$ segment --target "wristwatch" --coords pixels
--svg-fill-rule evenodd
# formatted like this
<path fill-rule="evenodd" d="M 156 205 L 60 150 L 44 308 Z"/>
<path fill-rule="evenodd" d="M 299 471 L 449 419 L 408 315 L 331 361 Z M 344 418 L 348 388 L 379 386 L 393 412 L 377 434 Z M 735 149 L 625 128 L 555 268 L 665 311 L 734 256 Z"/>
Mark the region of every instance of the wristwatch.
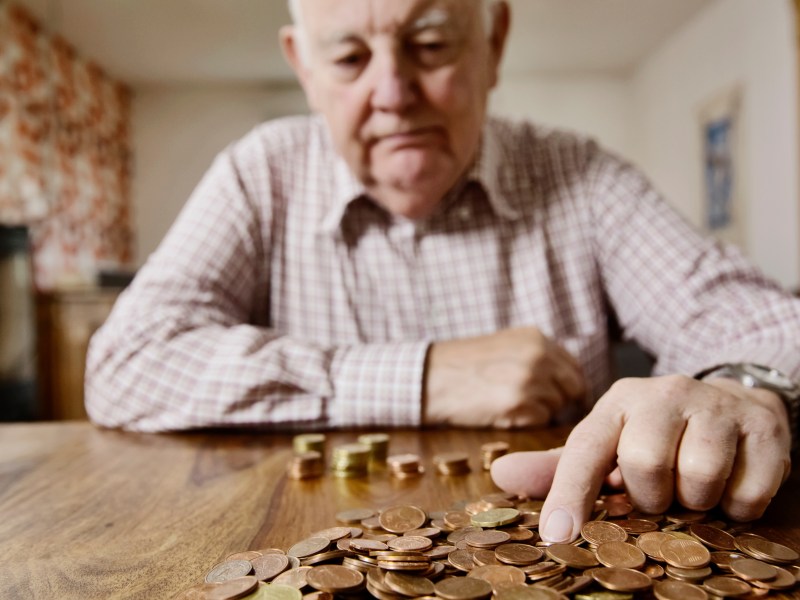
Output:
<path fill-rule="evenodd" d="M 750 363 L 725 363 L 700 372 L 694 377 L 699 380 L 715 377 L 734 379 L 747 387 L 764 389 L 772 391 L 781 397 L 787 409 L 791 434 L 793 452 L 797 451 L 800 440 L 798 439 L 800 415 L 800 385 L 784 374 L 777 370 L 762 365 Z"/>

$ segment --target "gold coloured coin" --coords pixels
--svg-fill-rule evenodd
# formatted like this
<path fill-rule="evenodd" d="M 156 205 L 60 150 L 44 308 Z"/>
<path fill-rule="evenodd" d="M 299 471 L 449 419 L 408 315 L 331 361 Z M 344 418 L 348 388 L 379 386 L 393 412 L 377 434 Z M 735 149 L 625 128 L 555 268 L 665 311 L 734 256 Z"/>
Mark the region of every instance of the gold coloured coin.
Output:
<path fill-rule="evenodd" d="M 510 540 L 510 535 L 504 531 L 491 529 L 476 531 L 467 534 L 464 538 L 468 545 L 477 548 L 493 548 Z"/>
<path fill-rule="evenodd" d="M 590 544 L 598 546 L 603 543 L 613 541 L 623 541 L 627 540 L 628 534 L 622 527 L 611 522 L 605 521 L 588 521 L 582 526 L 581 533 L 582 537 Z"/>
<path fill-rule="evenodd" d="M 391 533 L 401 534 L 414 529 L 417 529 L 423 526 L 427 520 L 427 516 L 424 511 L 415 506 L 409 505 L 393 506 L 385 510 L 379 515 L 379 521 L 383 529 Z"/>
<path fill-rule="evenodd" d="M 245 600 L 302 600 L 303 595 L 297 588 L 281 584 L 270 583 L 268 584 L 263 584 L 252 594 L 243 599 Z"/>
<path fill-rule="evenodd" d="M 471 519 L 471 524 L 480 527 L 500 527 L 513 523 L 519 519 L 520 513 L 516 508 L 494 508 L 475 514 Z"/>

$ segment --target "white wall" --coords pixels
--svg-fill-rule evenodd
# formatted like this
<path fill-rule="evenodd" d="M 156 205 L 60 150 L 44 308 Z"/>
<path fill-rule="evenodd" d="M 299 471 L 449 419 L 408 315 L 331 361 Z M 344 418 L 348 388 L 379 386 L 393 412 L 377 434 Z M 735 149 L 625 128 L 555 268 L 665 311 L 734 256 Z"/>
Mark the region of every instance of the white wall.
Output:
<path fill-rule="evenodd" d="M 489 109 L 495 114 L 528 119 L 545 125 L 568 129 L 592 136 L 606 147 L 633 161 L 640 155 L 635 133 L 635 122 L 631 119 L 634 103 L 630 78 L 617 75 L 587 74 L 553 75 L 530 74 L 505 74 L 492 96 Z"/>
<path fill-rule="evenodd" d="M 696 225 L 703 222 L 702 142 L 698 113 L 700 107 L 726 88 L 739 84 L 744 89 L 740 123 L 744 140 L 740 171 L 744 204 L 744 243 L 746 251 L 760 267 L 785 285 L 796 287 L 800 278 L 800 215 L 798 211 L 798 86 L 793 12 L 790 0 L 717 0 L 644 62 L 633 78 L 634 97 L 640 118 L 637 146 L 641 149 L 640 163 L 667 197 Z"/>
<path fill-rule="evenodd" d="M 232 141 L 240 137 L 258 123 L 267 119 L 304 110 L 305 101 L 299 88 L 291 87 L 272 89 L 252 86 L 226 87 L 136 88 L 133 106 L 133 127 L 134 171 L 132 187 L 132 197 L 136 237 L 136 263 L 141 264 L 160 242 L 190 194 L 219 151 Z"/>

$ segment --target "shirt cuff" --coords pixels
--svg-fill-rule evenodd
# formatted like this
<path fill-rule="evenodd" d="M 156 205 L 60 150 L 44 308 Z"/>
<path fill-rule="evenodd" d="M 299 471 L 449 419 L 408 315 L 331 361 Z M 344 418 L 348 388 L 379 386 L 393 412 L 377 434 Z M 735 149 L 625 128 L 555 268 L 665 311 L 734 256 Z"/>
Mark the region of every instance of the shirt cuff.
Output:
<path fill-rule="evenodd" d="M 422 391 L 425 362 L 429 341 L 346 346 L 337 348 L 330 369 L 335 394 L 329 405 L 329 421 L 333 427 L 364 427 L 371 426 L 416 427 L 420 425 L 422 417 Z"/>

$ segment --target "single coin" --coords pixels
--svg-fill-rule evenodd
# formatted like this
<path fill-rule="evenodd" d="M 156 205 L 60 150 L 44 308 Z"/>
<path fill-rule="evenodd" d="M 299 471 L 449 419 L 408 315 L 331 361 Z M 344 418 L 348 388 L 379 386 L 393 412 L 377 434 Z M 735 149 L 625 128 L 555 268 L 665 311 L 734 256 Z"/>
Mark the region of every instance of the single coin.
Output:
<path fill-rule="evenodd" d="M 761 581 L 768 580 L 775 578 L 778 574 L 777 568 L 774 566 L 759 560 L 752 558 L 742 558 L 731 561 L 730 565 L 732 572 L 742 579 L 748 581 L 757 580 Z"/>
<path fill-rule="evenodd" d="M 314 565 L 345 557 L 349 552 L 337 549 L 319 553 L 305 558 L 300 561 L 302 566 Z"/>
<path fill-rule="evenodd" d="M 243 600 L 303 600 L 303 595 L 300 590 L 294 587 L 286 585 L 273 583 L 265 584 L 262 583 L 255 593 L 247 596 Z"/>
<path fill-rule="evenodd" d="M 723 598 L 734 598 L 748 595 L 752 589 L 749 585 L 742 580 L 727 576 L 714 576 L 705 580 L 702 585 L 706 591 L 715 596 Z"/>
<path fill-rule="evenodd" d="M 206 596 L 206 600 L 237 600 L 246 596 L 256 590 L 259 582 L 255 577 L 249 576 L 243 576 L 218 583 L 214 589 L 209 591 Z"/>
<path fill-rule="evenodd" d="M 472 570 L 475 566 L 471 553 L 466 550 L 459 549 L 451 552 L 447 555 L 447 560 L 450 565 L 461 571 L 468 572 Z"/>
<path fill-rule="evenodd" d="M 751 584 L 759 588 L 773 590 L 783 590 L 795 587 L 796 581 L 794 574 L 784 568 L 775 566 L 777 573 L 776 577 L 763 581 L 755 580 Z"/>
<path fill-rule="evenodd" d="M 558 585 L 557 590 L 566 596 L 574 594 L 583 590 L 595 582 L 592 577 L 587 575 L 578 575 L 578 576 L 566 578 L 563 583 Z"/>
<path fill-rule="evenodd" d="M 309 537 L 291 546 L 287 552 L 287 555 L 299 558 L 305 558 L 324 551 L 327 550 L 331 543 L 329 539 L 320 537 Z"/>
<path fill-rule="evenodd" d="M 512 565 L 531 565 L 541 560 L 545 553 L 539 548 L 525 544 L 513 543 L 507 543 L 499 546 L 494 549 L 494 556 L 501 562 Z"/>
<path fill-rule="evenodd" d="M 416 597 L 434 595 L 434 585 L 429 579 L 420 576 L 397 572 L 389 572 L 385 574 L 384 583 L 392 591 L 407 597 Z"/>
<path fill-rule="evenodd" d="M 358 552 L 367 553 L 373 551 L 385 551 L 390 547 L 383 541 L 365 538 L 359 538 L 357 539 L 350 539 L 349 544 L 349 549 Z"/>
<path fill-rule="evenodd" d="M 720 551 L 736 551 L 735 540 L 733 536 L 717 527 L 711 526 L 707 524 L 694 523 L 689 526 L 689 533 L 707 546 Z"/>
<path fill-rule="evenodd" d="M 545 552 L 552 560 L 572 568 L 583 569 L 593 567 L 598 565 L 598 561 L 595 555 L 591 551 L 568 544 L 552 544 L 545 549 Z"/>
<path fill-rule="evenodd" d="M 480 548 L 493 548 L 510 540 L 510 535 L 504 531 L 489 529 L 485 530 L 472 532 L 465 536 L 465 540 L 469 546 Z"/>
<path fill-rule="evenodd" d="M 205 583 L 220 583 L 229 580 L 238 578 L 249 575 L 253 571 L 253 567 L 250 561 L 242 560 L 235 560 L 231 561 L 225 561 L 214 566 L 207 574 L 205 578 Z"/>
<path fill-rule="evenodd" d="M 505 527 L 501 530 L 509 534 L 510 540 L 518 542 L 525 541 L 532 543 L 538 542 L 538 534 L 530 529 L 520 526 L 514 526 L 510 527 Z"/>
<path fill-rule="evenodd" d="M 372 517 L 376 514 L 374 510 L 367 508 L 354 508 L 341 511 L 335 515 L 336 520 L 341 523 L 348 524 L 357 524 L 364 520 Z"/>
<path fill-rule="evenodd" d="M 730 564 L 732 560 L 749 557 L 745 554 L 736 552 L 718 551 L 711 553 L 711 560 L 716 567 L 725 572 L 731 572 Z"/>
<path fill-rule="evenodd" d="M 506 586 L 523 584 L 526 580 L 526 574 L 519 568 L 507 565 L 487 565 L 476 567 L 466 576 L 481 579 L 490 583 L 494 591 L 496 592 Z"/>
<path fill-rule="evenodd" d="M 461 510 L 457 510 L 455 511 L 448 511 L 443 516 L 444 523 L 449 527 L 454 530 L 462 529 L 471 525 L 471 515 L 465 511 Z"/>
<path fill-rule="evenodd" d="M 662 532 L 648 532 L 639 536 L 636 541 L 636 546 L 646 554 L 649 558 L 663 563 L 664 559 L 660 549 L 662 544 L 667 541 L 675 538 L 671 534 Z"/>
<path fill-rule="evenodd" d="M 618 520 L 614 521 L 615 524 L 621 527 L 629 534 L 637 535 L 639 534 L 656 531 L 658 530 L 658 523 L 651 520 L 641 519 L 634 519 L 631 518 L 623 520 Z"/>
<path fill-rule="evenodd" d="M 632 544 L 625 542 L 614 541 L 601 544 L 597 547 L 596 552 L 597 560 L 606 567 L 612 567 L 639 569 L 646 563 L 646 557 L 644 552 Z"/>
<path fill-rule="evenodd" d="M 496 557 L 494 550 L 490 549 L 475 549 L 472 554 L 472 558 L 476 566 L 493 565 L 499 565 L 503 564 Z"/>
<path fill-rule="evenodd" d="M 598 546 L 603 543 L 613 541 L 623 541 L 627 540 L 628 534 L 622 527 L 611 522 L 605 521 L 587 521 L 583 526 L 581 530 L 581 535 L 588 543 Z"/>
<path fill-rule="evenodd" d="M 226 557 L 225 561 L 238 560 L 246 560 L 248 561 L 252 559 L 262 555 L 262 552 L 253 550 L 245 551 L 234 553 Z"/>
<path fill-rule="evenodd" d="M 665 574 L 664 567 L 659 564 L 655 563 L 647 563 L 642 571 L 652 579 L 661 579 Z"/>
<path fill-rule="evenodd" d="M 427 516 L 423 510 L 415 506 L 409 505 L 403 505 L 389 508 L 380 513 L 379 520 L 381 526 L 388 532 L 399 534 L 422 527 L 427 520 Z"/>
<path fill-rule="evenodd" d="M 700 568 L 708 565 L 710 561 L 710 554 L 709 550 L 699 542 L 693 539 L 672 539 L 664 542 L 660 547 L 660 551 L 666 562 L 671 565 L 683 568 Z"/>
<path fill-rule="evenodd" d="M 653 587 L 653 593 L 658 600 L 708 600 L 708 595 L 705 589 L 693 584 L 679 581 L 669 580 L 663 580 L 655 583 Z"/>
<path fill-rule="evenodd" d="M 403 535 L 389 541 L 387 544 L 390 549 L 400 551 L 425 551 L 431 549 L 433 545 L 432 539 L 426 537 Z"/>
<path fill-rule="evenodd" d="M 684 525 L 692 523 L 696 523 L 702 521 L 706 518 L 706 513 L 702 511 L 681 510 L 669 511 L 665 516 L 667 520 L 673 523 Z"/>
<path fill-rule="evenodd" d="M 471 519 L 471 524 L 480 527 L 501 527 L 513 523 L 519 519 L 521 512 L 515 508 L 495 508 L 476 513 Z"/>
<path fill-rule="evenodd" d="M 745 533 L 735 537 L 735 544 L 738 549 L 755 558 L 783 564 L 792 564 L 800 559 L 800 554 L 796 551 L 784 545 L 772 542 L 764 537 L 753 534 Z"/>
<path fill-rule="evenodd" d="M 424 552 L 424 554 L 434 560 L 445 558 L 452 552 L 456 550 L 455 546 L 447 544 L 435 546 L 429 550 Z"/>
<path fill-rule="evenodd" d="M 306 577 L 308 584 L 316 590 L 329 592 L 334 594 L 338 593 L 342 593 L 354 590 L 360 586 L 364 580 L 363 574 L 359 572 L 340 565 L 322 565 L 313 568 L 307 572 Z"/>
<path fill-rule="evenodd" d="M 303 566 L 285 571 L 276 576 L 272 581 L 273 584 L 287 585 L 299 589 L 304 588 L 307 584 L 307 573 L 314 567 L 310 566 Z"/>
<path fill-rule="evenodd" d="M 685 568 L 677 567 L 668 564 L 665 570 L 666 575 L 673 579 L 692 583 L 701 582 L 712 574 L 712 570 L 709 566 L 698 568 Z"/>
<path fill-rule="evenodd" d="M 492 595 L 493 589 L 490 583 L 482 579 L 467 577 L 449 577 L 439 581 L 435 585 L 435 595 L 446 600 L 478 600 L 487 599 Z"/>
<path fill-rule="evenodd" d="M 636 570 L 605 567 L 592 570 L 592 578 L 605 588 L 613 591 L 636 592 L 647 590 L 652 586 L 652 580 L 646 575 Z"/>
<path fill-rule="evenodd" d="M 351 527 L 332 527 L 314 533 L 309 537 L 316 538 L 325 538 L 332 542 L 334 542 L 340 539 L 348 537 L 351 535 Z"/>
<path fill-rule="evenodd" d="M 267 554 L 255 558 L 250 561 L 252 565 L 255 577 L 261 581 L 270 581 L 289 567 L 289 556 L 281 554 Z"/>
<path fill-rule="evenodd" d="M 403 534 L 405 536 L 419 536 L 426 537 L 431 539 L 436 538 L 440 535 L 442 531 L 440 528 L 431 526 L 408 531 Z"/>
<path fill-rule="evenodd" d="M 530 586 L 523 584 L 521 585 L 515 585 L 504 587 L 494 593 L 493 600 L 566 600 L 567 597 L 562 593 L 553 589 L 537 585 Z"/>

